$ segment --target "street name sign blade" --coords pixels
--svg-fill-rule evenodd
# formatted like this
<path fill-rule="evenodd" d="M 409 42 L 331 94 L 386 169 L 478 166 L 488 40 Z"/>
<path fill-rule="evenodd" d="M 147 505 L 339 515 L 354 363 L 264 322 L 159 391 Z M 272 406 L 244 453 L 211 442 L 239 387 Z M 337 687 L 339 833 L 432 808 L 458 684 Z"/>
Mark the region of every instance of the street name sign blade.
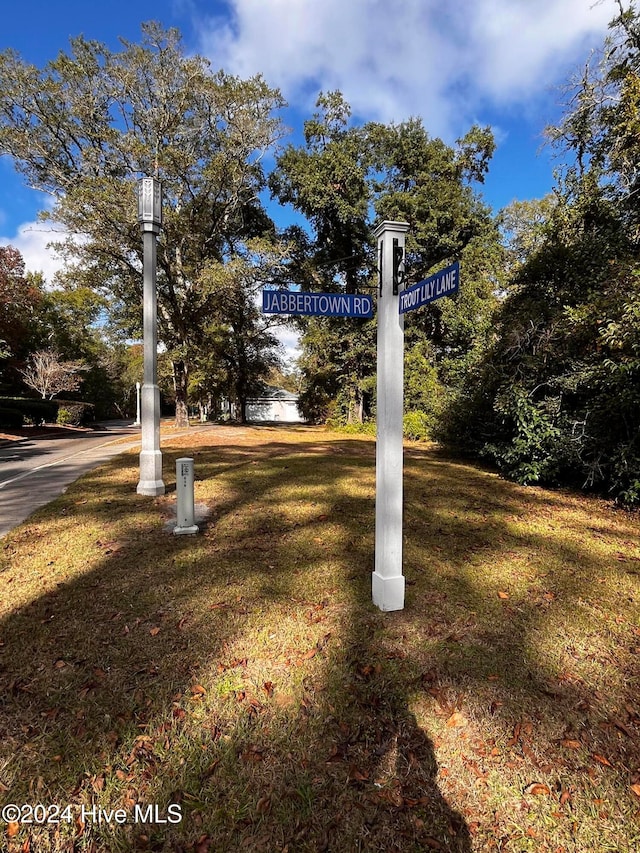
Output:
<path fill-rule="evenodd" d="M 373 314 L 373 299 L 370 295 L 325 293 L 314 293 L 280 290 L 263 290 L 262 309 L 264 313 L 317 316 L 338 316 L 370 318 Z"/>
<path fill-rule="evenodd" d="M 406 289 L 400 293 L 399 306 L 399 313 L 405 313 L 415 309 L 445 296 L 449 296 L 458 291 L 460 275 L 459 270 L 459 261 L 452 264 L 429 277 Z"/>

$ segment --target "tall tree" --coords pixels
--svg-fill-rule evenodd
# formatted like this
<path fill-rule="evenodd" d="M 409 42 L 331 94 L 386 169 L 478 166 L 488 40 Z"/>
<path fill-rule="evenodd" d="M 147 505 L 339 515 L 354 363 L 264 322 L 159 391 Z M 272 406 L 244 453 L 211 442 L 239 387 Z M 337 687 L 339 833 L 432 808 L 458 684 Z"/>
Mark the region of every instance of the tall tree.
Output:
<path fill-rule="evenodd" d="M 235 401 L 240 422 L 246 422 L 247 400 L 259 390 L 272 369 L 281 365 L 279 341 L 273 332 L 280 319 L 262 314 L 258 307 L 258 293 L 265 283 L 277 283 L 283 278 L 287 264 L 287 250 L 275 251 L 266 241 L 249 241 L 246 248 L 227 263 L 210 264 L 203 276 L 203 285 L 218 293 L 221 303 L 220 310 L 213 316 L 205 330 L 205 342 L 198 364 L 211 379 L 203 384 L 203 390 L 216 389 Z"/>
<path fill-rule="evenodd" d="M 372 264 L 369 223 L 371 196 L 371 163 L 364 128 L 349 126 L 351 110 L 339 91 L 319 95 L 317 102 L 318 111 L 304 125 L 305 146 L 288 145 L 277 161 L 277 167 L 270 177 L 271 192 L 282 204 L 290 204 L 307 218 L 312 230 L 311 238 L 300 228 L 290 229 L 286 236 L 298 246 L 292 262 L 292 276 L 302 288 L 330 292 L 340 289 L 350 293 L 367 286 Z M 364 407 L 364 384 L 373 358 L 370 347 L 363 346 L 363 330 L 369 325 L 359 320 L 334 318 L 299 319 L 303 353 L 301 363 L 303 378 L 301 404 L 306 416 L 314 420 L 326 417 L 332 402 L 337 401 L 348 421 L 361 420 Z"/>
<path fill-rule="evenodd" d="M 15 367 L 28 354 L 30 345 L 33 341 L 34 321 L 42 301 L 41 283 L 37 277 L 26 275 L 24 261 L 19 251 L 12 246 L 0 246 L 0 363 L 9 382 L 11 367 Z"/>
<path fill-rule="evenodd" d="M 475 127 L 453 147 L 430 137 L 418 119 L 395 125 L 372 123 L 351 127 L 349 106 L 338 92 L 320 96 L 317 104 L 319 111 L 305 125 L 305 145 L 285 149 L 270 180 L 272 190 L 281 202 L 290 203 L 310 220 L 312 234 L 297 231 L 297 269 L 301 286 L 311 289 L 374 289 L 376 261 L 372 235 L 373 219 L 404 219 L 412 226 L 407 244 L 408 282 L 418 280 L 437 266 L 460 257 L 464 262 L 465 290 L 455 306 L 434 306 L 413 319 L 407 339 L 408 348 L 428 338 L 434 344 L 428 351 L 440 361 L 470 350 L 487 330 L 491 301 L 500 276 L 501 260 L 497 227 L 471 185 L 483 179 L 494 145 L 490 130 Z M 361 419 L 367 406 L 372 407 L 375 369 L 375 322 L 316 318 L 302 321 L 302 406 L 306 413 L 318 419 L 331 412 L 349 421 Z M 423 364 L 417 349 L 412 365 Z"/>
<path fill-rule="evenodd" d="M 164 192 L 164 226 L 158 250 L 158 287 L 159 337 L 173 360 L 177 420 L 186 421 L 189 365 L 201 342 L 203 324 L 216 309 L 217 295 L 202 285 L 202 273 L 210 263 L 224 263 L 246 239 L 274 231 L 257 196 L 264 185 L 261 157 L 280 135 L 280 124 L 273 112 L 283 104 L 278 92 L 268 87 L 260 76 L 244 80 L 211 70 L 205 58 L 185 55 L 179 33 L 147 22 L 140 45 L 123 41 L 119 53 L 81 37 L 72 39 L 70 53 L 62 53 L 41 70 L 26 63 L 12 50 L 0 54 L 0 154 L 9 154 L 30 186 L 53 195 L 54 207 L 46 216 L 68 232 L 64 250 L 77 263 L 66 272 L 74 281 L 111 295 L 120 305 L 120 317 L 132 334 L 141 331 L 141 239 L 136 217 L 135 182 L 141 175 L 153 175 L 162 180 Z"/>
<path fill-rule="evenodd" d="M 495 461 L 506 474 L 526 483 L 565 483 L 607 491 L 624 503 L 640 505 L 640 237 L 637 192 L 640 187 L 640 146 L 636 138 L 640 105 L 640 18 L 634 7 L 621 4 L 596 66 L 587 65 L 577 84 L 563 120 L 549 132 L 566 157 L 566 166 L 554 192 L 554 202 L 529 205 L 527 213 L 543 214 L 535 229 L 535 239 L 517 243 L 518 263 L 512 265 L 507 297 L 496 317 L 494 341 L 476 370 L 471 372 L 452 416 L 450 433 Z"/>
<path fill-rule="evenodd" d="M 39 393 L 43 399 L 51 399 L 62 391 L 73 392 L 79 389 L 82 381 L 81 374 L 85 368 L 80 361 L 64 361 L 57 352 L 50 350 L 42 350 L 34 353 L 29 359 L 26 369 L 22 372 L 25 384 Z"/>

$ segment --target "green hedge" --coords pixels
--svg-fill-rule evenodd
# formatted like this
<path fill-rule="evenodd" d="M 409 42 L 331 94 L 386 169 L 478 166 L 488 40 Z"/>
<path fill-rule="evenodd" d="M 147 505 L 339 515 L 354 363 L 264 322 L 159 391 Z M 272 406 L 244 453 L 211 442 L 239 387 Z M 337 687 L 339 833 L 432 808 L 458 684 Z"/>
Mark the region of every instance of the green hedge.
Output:
<path fill-rule="evenodd" d="M 15 409 L 0 406 L 0 428 L 20 428 L 23 424 L 23 413 Z"/>
<path fill-rule="evenodd" d="M 46 422 L 54 422 L 57 416 L 58 404 L 56 401 L 29 398 L 13 397 L 0 397 L 0 407 L 4 407 L 8 409 L 17 411 L 22 413 L 24 419 L 36 425 Z"/>

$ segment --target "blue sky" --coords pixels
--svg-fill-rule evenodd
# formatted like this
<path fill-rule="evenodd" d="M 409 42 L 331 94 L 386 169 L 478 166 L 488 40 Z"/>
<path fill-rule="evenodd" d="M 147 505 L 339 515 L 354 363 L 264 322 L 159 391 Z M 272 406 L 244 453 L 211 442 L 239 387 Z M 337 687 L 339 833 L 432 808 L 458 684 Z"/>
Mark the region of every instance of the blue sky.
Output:
<path fill-rule="evenodd" d="M 358 120 L 400 121 L 419 115 L 430 133 L 452 143 L 475 122 L 492 125 L 499 145 L 482 193 L 496 211 L 513 200 L 543 196 L 553 185 L 554 152 L 542 148 L 544 126 L 557 119 L 562 95 L 559 87 L 584 64 L 592 50 L 600 46 L 618 6 L 613 0 L 450 0 L 300 0 L 109 0 L 98 4 L 85 0 L 23 0 L 3 8 L 0 49 L 14 48 L 27 60 L 40 66 L 68 47 L 70 37 L 80 34 L 117 48 L 119 35 L 133 41 L 140 39 L 140 22 L 153 19 L 182 30 L 187 51 L 207 55 L 214 67 L 245 76 L 261 71 L 270 85 L 279 86 L 290 106 L 284 117 L 296 140 L 305 118 L 310 117 L 319 91 L 337 88 L 344 92 Z M 22 252 L 29 270 L 42 270 L 49 279 L 59 262 L 46 247 L 49 236 L 35 220 L 46 199 L 24 187 L 7 156 L 0 158 L 0 244 L 15 244 Z M 289 218 L 273 209 L 276 220 Z"/>

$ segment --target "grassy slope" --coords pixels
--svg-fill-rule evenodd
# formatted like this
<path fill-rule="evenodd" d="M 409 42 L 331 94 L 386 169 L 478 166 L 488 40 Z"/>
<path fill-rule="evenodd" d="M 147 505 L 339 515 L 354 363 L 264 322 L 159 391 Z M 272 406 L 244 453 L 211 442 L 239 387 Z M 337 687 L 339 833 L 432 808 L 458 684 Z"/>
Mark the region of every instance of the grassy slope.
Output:
<path fill-rule="evenodd" d="M 48 827 L 10 826 L 3 830 L 6 850 L 181 851 L 415 851 L 426 850 L 637 851 L 640 844 L 640 741 L 638 577 L 640 570 L 640 533 L 637 516 L 615 511 L 602 501 L 508 484 L 495 475 L 414 444 L 405 456 L 405 611 L 382 615 L 370 603 L 374 534 L 374 442 L 309 429 L 218 429 L 177 440 L 165 449 L 165 472 L 188 447 L 197 467 L 196 501 L 208 503 L 213 511 L 206 529 L 196 537 L 174 537 L 161 526 L 175 496 L 153 499 L 136 496 L 137 456 L 128 453 L 80 481 L 0 543 L 0 786 L 3 802 L 73 804 L 74 818 L 83 804 L 132 811 L 135 803 L 182 804 L 180 825 L 71 823 Z"/>

